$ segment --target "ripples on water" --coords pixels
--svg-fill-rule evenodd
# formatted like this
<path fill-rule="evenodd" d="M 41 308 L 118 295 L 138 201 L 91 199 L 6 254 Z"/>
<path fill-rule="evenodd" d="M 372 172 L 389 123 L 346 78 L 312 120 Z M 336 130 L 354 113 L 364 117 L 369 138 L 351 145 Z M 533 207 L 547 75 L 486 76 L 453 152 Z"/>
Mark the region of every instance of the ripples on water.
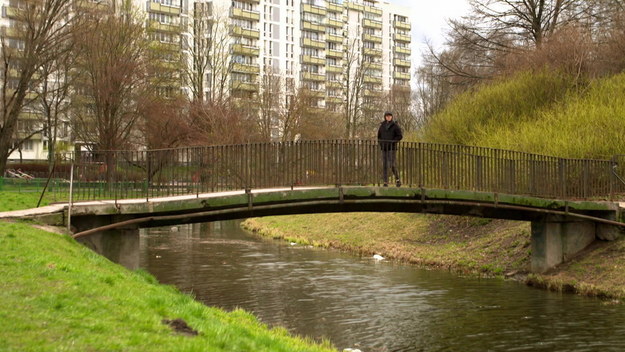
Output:
<path fill-rule="evenodd" d="M 294 333 L 319 339 L 328 338 L 339 348 L 359 348 L 365 352 L 390 351 L 625 351 L 625 309 L 619 305 L 608 305 L 600 301 L 576 296 L 551 293 L 526 287 L 517 283 L 498 280 L 460 278 L 443 272 L 422 270 L 385 261 L 381 262 L 332 251 L 293 246 L 280 242 L 257 239 L 240 230 L 236 221 L 210 224 L 179 226 L 180 231 L 170 233 L 169 229 L 152 229 L 141 232 L 141 265 L 156 276 L 163 283 L 176 285 L 184 292 L 191 292 L 203 303 L 229 310 L 240 307 L 252 312 L 264 323 L 283 326 Z"/>

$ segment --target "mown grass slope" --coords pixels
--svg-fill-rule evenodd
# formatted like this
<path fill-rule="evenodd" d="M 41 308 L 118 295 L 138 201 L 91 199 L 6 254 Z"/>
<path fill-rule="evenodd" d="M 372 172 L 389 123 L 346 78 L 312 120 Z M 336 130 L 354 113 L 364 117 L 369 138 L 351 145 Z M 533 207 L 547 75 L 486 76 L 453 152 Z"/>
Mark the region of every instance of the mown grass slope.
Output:
<path fill-rule="evenodd" d="M 316 345 L 310 341 L 290 336 L 284 328 L 269 329 L 249 313 L 239 310 L 228 313 L 202 304 L 172 287 L 160 285 L 152 276 L 142 271 L 132 272 L 111 262 L 79 244 L 69 237 L 35 229 L 25 224 L 0 222 L 0 330 L 0 350 L 6 351 L 333 351 L 330 345 Z M 186 334 L 183 330 L 175 330 L 162 320 L 182 319 L 197 335 Z"/>

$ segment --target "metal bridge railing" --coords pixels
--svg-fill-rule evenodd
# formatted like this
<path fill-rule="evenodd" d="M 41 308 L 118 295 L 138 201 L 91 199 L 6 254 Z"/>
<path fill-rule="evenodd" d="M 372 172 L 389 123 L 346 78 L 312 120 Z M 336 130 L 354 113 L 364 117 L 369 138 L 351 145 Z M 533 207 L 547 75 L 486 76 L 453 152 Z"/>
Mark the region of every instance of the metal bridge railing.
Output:
<path fill-rule="evenodd" d="M 90 153 L 84 152 L 74 155 L 74 171 L 73 200 L 144 198 L 246 189 L 281 187 L 334 185 L 381 185 L 381 154 L 377 141 L 363 140 L 327 140 L 321 141 L 279 142 L 140 151 L 101 151 Z M 606 198 L 625 191 L 625 184 L 618 182 L 618 160 L 567 159 L 520 152 L 479 147 L 425 143 L 401 142 L 397 152 L 397 163 L 402 183 L 409 187 L 418 187 L 493 192 L 566 199 Z M 70 175 L 55 175 L 67 179 Z"/>

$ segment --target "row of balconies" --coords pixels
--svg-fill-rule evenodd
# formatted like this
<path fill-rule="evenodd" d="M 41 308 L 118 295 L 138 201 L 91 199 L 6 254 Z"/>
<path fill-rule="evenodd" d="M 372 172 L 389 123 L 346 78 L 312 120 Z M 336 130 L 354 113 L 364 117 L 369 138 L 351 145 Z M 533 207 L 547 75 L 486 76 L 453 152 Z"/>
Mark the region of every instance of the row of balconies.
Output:
<path fill-rule="evenodd" d="M 303 4 L 302 8 L 303 12 L 306 12 L 314 14 L 319 15 L 325 16 L 327 14 L 327 10 L 326 8 L 310 4 Z"/>
<path fill-rule="evenodd" d="M 171 24 L 163 23 L 156 21 L 149 21 L 149 28 L 152 30 L 163 32 L 171 32 L 178 33 L 182 30 L 179 24 Z"/>
<path fill-rule="evenodd" d="M 303 4 L 303 11 L 319 15 L 326 15 L 327 11 L 336 12 L 342 12 L 346 8 L 352 10 L 369 13 L 380 16 L 383 14 L 382 9 L 376 7 L 359 4 L 352 1 L 346 1 L 344 5 L 328 2 L 326 7 L 318 6 L 310 4 Z"/>
<path fill-rule="evenodd" d="M 395 41 L 406 42 L 410 42 L 411 40 L 410 36 L 402 34 L 396 33 L 395 33 L 393 37 Z"/>
<path fill-rule="evenodd" d="M 239 8 L 235 8 L 233 6 L 230 10 L 230 17 L 238 19 L 248 20 L 255 21 L 259 21 L 260 19 L 260 13 L 257 11 L 253 11 Z"/>
<path fill-rule="evenodd" d="M 180 15 L 181 13 L 181 8 L 176 6 L 167 5 L 159 3 L 154 2 L 150 2 L 150 11 L 152 12 L 156 12 L 174 15 Z"/>
<path fill-rule="evenodd" d="M 394 21 L 393 24 L 395 28 L 400 29 L 411 31 L 411 24 L 407 22 L 398 21 Z"/>

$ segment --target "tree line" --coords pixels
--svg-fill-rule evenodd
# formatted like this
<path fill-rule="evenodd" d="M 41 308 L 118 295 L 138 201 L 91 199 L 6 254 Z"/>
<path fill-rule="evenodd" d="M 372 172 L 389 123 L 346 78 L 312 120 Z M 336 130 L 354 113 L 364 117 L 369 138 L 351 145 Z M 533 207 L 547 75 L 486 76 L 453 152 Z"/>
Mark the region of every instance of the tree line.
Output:
<path fill-rule="evenodd" d="M 437 50 L 431 47 L 424 57 L 424 63 L 416 72 L 417 88 L 415 94 L 417 113 L 423 123 L 446 107 L 449 102 L 460 93 L 500 78 L 508 77 L 520 71 L 528 71 L 545 69 L 558 70 L 565 74 L 575 77 L 581 89 L 591 79 L 621 72 L 625 69 L 625 2 L 621 0 L 469 0 L 471 12 L 459 19 L 450 20 L 446 44 L 443 49 Z"/>

